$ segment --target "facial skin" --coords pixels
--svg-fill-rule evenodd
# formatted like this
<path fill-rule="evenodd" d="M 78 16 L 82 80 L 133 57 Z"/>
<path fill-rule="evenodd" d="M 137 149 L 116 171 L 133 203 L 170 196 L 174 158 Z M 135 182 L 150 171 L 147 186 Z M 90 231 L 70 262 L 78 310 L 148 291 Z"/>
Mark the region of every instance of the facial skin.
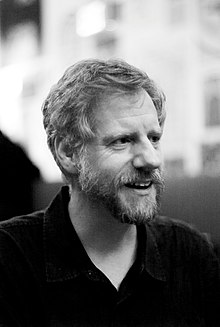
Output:
<path fill-rule="evenodd" d="M 149 95 L 143 90 L 137 94 L 129 95 L 115 95 L 107 96 L 101 103 L 95 114 L 96 128 L 96 137 L 86 146 L 86 153 L 80 158 L 79 167 L 79 187 L 83 193 L 84 191 L 90 200 L 101 202 L 111 213 L 115 218 L 122 222 L 136 224 L 144 223 L 148 220 L 153 218 L 158 209 L 160 198 L 160 194 L 163 188 L 163 179 L 161 175 L 162 156 L 160 146 L 160 139 L 162 135 L 162 129 L 159 124 L 156 110 Z"/>

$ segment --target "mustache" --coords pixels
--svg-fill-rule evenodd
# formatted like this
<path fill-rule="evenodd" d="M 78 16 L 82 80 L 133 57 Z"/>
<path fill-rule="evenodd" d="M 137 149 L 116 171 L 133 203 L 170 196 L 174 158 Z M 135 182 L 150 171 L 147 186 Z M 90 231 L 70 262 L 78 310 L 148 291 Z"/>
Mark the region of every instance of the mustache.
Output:
<path fill-rule="evenodd" d="M 163 188 L 164 186 L 164 179 L 163 174 L 161 169 L 154 169 L 156 170 L 148 171 L 144 171 L 134 170 L 128 171 L 117 178 L 116 183 L 117 185 L 115 186 L 119 187 L 125 184 L 131 183 L 130 184 L 147 181 L 151 181 L 154 184 Z"/>

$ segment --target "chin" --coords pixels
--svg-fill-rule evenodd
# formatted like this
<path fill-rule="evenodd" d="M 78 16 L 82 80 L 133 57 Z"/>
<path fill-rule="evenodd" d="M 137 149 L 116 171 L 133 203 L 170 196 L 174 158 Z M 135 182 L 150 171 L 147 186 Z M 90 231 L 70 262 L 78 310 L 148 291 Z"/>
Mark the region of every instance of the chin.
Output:
<path fill-rule="evenodd" d="M 114 217 L 119 221 L 123 223 L 139 225 L 141 224 L 145 224 L 150 221 L 153 220 L 158 211 L 159 206 L 155 197 L 154 196 L 146 199 L 131 199 L 133 200 L 126 198 L 126 199 L 123 197 L 119 197 L 117 202 L 113 204 L 112 204 L 111 208 L 110 208 Z"/>
<path fill-rule="evenodd" d="M 139 225 L 145 224 L 153 220 L 157 212 L 158 212 L 157 207 L 156 205 L 149 208 L 145 208 L 145 210 L 141 211 L 136 210 L 135 213 L 133 210 L 129 212 L 124 212 L 120 214 L 120 221 L 123 223 L 125 223 Z"/>

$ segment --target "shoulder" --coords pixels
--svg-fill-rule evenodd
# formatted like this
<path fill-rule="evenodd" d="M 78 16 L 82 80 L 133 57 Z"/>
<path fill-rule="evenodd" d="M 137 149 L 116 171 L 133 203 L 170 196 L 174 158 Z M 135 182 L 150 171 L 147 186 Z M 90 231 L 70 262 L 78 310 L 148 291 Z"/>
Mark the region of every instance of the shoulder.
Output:
<path fill-rule="evenodd" d="M 34 229 L 38 226 L 42 225 L 43 221 L 44 211 L 38 211 L 27 215 L 19 216 L 14 217 L 0 222 L 0 234 L 5 233 L 3 232 L 8 233 L 12 235 L 20 234 L 20 233 L 23 229 L 28 230 Z"/>
<path fill-rule="evenodd" d="M 195 226 L 189 223 L 179 220 L 164 216 L 158 216 L 149 225 L 150 227 L 158 236 L 171 237 L 173 238 L 178 236 L 178 241 L 180 238 L 183 242 L 185 239 L 190 240 L 199 241 L 207 243 L 208 242 L 208 238 L 206 233 L 203 233 L 198 230 Z"/>
<path fill-rule="evenodd" d="M 0 260 L 7 258 L 9 259 L 9 254 L 14 255 L 19 252 L 25 255 L 34 251 L 34 249 L 41 247 L 43 236 L 43 223 L 44 211 L 39 211 L 37 212 L 23 216 L 19 216 L 0 222 Z"/>
<path fill-rule="evenodd" d="M 159 249 L 163 256 L 180 263 L 181 264 L 194 260 L 196 262 L 200 261 L 205 261 L 208 259 L 213 260 L 217 259 L 214 252 L 213 246 L 211 242 L 208 238 L 207 234 L 201 232 L 194 226 L 188 223 L 176 219 L 168 218 L 170 217 L 159 216 L 153 221 L 149 224 L 149 228 L 154 235 Z"/>

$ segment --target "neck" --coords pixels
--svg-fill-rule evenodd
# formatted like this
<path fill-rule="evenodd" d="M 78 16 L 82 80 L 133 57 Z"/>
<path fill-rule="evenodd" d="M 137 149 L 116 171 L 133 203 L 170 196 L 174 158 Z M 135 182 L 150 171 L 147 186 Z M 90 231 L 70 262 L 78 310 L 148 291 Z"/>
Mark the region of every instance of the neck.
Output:
<path fill-rule="evenodd" d="M 89 200 L 87 196 L 81 192 L 72 190 L 71 198 L 69 204 L 69 213 L 71 221 L 86 251 L 90 258 L 97 267 L 104 272 L 114 285 L 118 287 L 121 281 L 135 260 L 137 242 L 136 237 L 136 226 L 119 222 L 112 216 L 108 210 L 99 203 Z"/>

